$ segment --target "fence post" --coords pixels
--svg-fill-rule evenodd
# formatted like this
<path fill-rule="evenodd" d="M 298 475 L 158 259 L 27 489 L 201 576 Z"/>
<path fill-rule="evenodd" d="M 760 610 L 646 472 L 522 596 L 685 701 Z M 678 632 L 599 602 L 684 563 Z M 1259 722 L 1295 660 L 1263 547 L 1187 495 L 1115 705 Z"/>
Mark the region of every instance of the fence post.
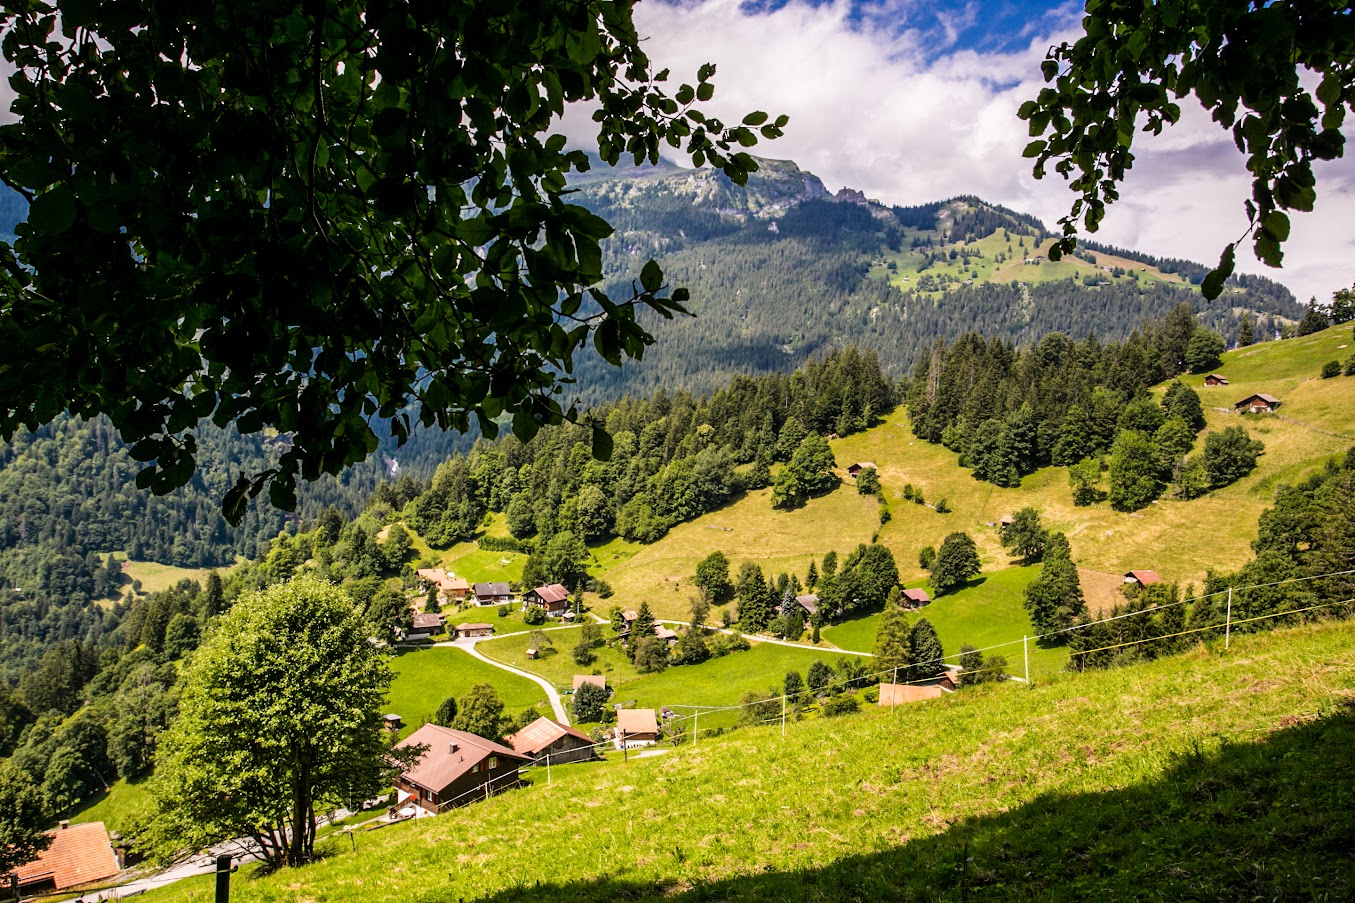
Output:
<path fill-rule="evenodd" d="M 546 761 L 548 774 L 548 787 L 551 783 L 551 770 L 550 753 L 548 752 L 546 757 Z"/>
<path fill-rule="evenodd" d="M 231 856 L 227 854 L 216 856 L 215 903 L 229 903 L 230 891 Z"/>
<path fill-rule="evenodd" d="M 1229 649 L 1231 628 L 1231 611 L 1233 590 L 1231 586 L 1228 589 L 1227 607 L 1225 631 L 1225 649 Z"/>
<path fill-rule="evenodd" d="M 20 897 L 18 886 L 18 876 L 17 872 L 11 872 L 4 875 L 0 875 L 0 899 L 7 901 L 18 901 Z"/>
<path fill-rule="evenodd" d="M 1023 652 L 1024 660 L 1025 682 L 1029 685 L 1030 681 L 1029 664 L 1028 637 L 1023 635 Z"/>
<path fill-rule="evenodd" d="M 786 698 L 783 693 L 782 700 L 781 727 L 781 733 L 783 740 L 785 736 L 785 726 L 786 704 Z"/>
<path fill-rule="evenodd" d="M 693 737 L 693 748 L 697 748 L 699 737 L 699 717 L 700 711 L 698 707 L 695 711 Z"/>

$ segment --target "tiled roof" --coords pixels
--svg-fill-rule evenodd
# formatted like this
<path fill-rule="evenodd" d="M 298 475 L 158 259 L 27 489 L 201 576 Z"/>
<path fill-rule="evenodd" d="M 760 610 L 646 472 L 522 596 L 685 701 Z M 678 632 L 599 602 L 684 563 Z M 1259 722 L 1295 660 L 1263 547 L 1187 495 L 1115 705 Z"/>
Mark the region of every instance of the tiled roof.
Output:
<path fill-rule="evenodd" d="M 511 590 L 508 584 L 503 582 L 478 582 L 474 584 L 474 590 L 477 596 L 492 596 L 511 595 Z"/>
<path fill-rule="evenodd" d="M 560 602 L 568 600 L 568 592 L 564 586 L 557 583 L 549 585 L 538 587 L 533 591 L 543 602 Z"/>
<path fill-rule="evenodd" d="M 591 745 L 592 740 L 589 736 L 574 728 L 542 716 L 507 739 L 514 749 L 523 755 L 534 756 L 565 736 L 572 736 Z"/>
<path fill-rule="evenodd" d="M 493 625 L 482 623 L 464 623 L 456 626 L 457 632 L 466 632 L 478 630 L 493 630 Z"/>
<path fill-rule="evenodd" d="M 444 623 L 444 618 L 442 614 L 438 613 L 418 613 L 413 616 L 412 625 L 414 629 L 432 629 L 441 628 Z"/>
<path fill-rule="evenodd" d="M 644 733 L 652 733 L 657 734 L 659 730 L 655 710 L 651 709 L 622 709 L 617 712 L 617 729 L 628 735 Z"/>
<path fill-rule="evenodd" d="M 901 592 L 905 598 L 915 602 L 930 602 L 930 595 L 924 590 L 919 588 L 913 589 L 905 589 Z"/>
<path fill-rule="evenodd" d="M 1161 582 L 1161 578 L 1152 570 L 1132 570 L 1126 573 L 1126 578 L 1132 578 L 1143 585 L 1147 585 L 1156 584 Z"/>
<path fill-rule="evenodd" d="M 818 602 L 818 596 L 815 594 L 801 595 L 796 597 L 795 601 L 811 615 L 817 612 Z"/>
<path fill-rule="evenodd" d="M 429 723 L 424 725 L 398 744 L 396 749 L 425 744 L 427 750 L 414 766 L 403 773 L 406 780 L 416 783 L 435 792 L 440 792 L 468 772 L 476 765 L 490 756 L 503 756 L 524 762 L 527 758 L 510 748 L 464 731 L 456 730 Z"/>
<path fill-rule="evenodd" d="M 47 833 L 52 839 L 51 845 L 35 860 L 17 868 L 20 886 L 52 878 L 57 890 L 92 883 L 115 875 L 120 869 L 107 832 L 102 821 L 70 825 Z"/>
<path fill-rule="evenodd" d="M 656 624 L 655 629 L 655 634 L 659 639 L 664 640 L 674 639 L 677 637 L 677 633 L 669 628 Z"/>
<path fill-rule="evenodd" d="M 916 686 L 903 684 L 881 683 L 879 690 L 879 705 L 891 705 L 925 700 L 939 697 L 943 695 L 941 688 L 936 686 Z"/>
<path fill-rule="evenodd" d="M 584 684 L 591 684 L 606 690 L 606 677 L 603 675 L 573 675 L 572 689 L 576 691 Z"/>

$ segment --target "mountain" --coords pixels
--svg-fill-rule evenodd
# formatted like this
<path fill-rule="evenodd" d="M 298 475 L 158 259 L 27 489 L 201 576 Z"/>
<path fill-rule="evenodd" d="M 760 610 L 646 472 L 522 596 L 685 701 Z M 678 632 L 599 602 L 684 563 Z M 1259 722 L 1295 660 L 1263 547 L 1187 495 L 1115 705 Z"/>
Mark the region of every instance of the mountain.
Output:
<path fill-rule="evenodd" d="M 1290 291 L 1269 279 L 1240 276 L 1230 281 L 1225 303 L 1205 304 L 1196 286 L 1209 268 L 1189 261 L 1169 260 L 1093 244 L 1054 264 L 1045 254 L 1053 235 L 1036 218 L 968 196 L 914 207 L 885 206 L 848 187 L 832 194 L 818 177 L 789 161 L 759 160 L 761 168 L 741 187 L 713 169 L 678 169 L 671 165 L 588 172 L 573 198 L 612 223 L 616 231 L 604 249 L 612 297 L 625 297 L 642 264 L 653 256 L 662 264 L 669 284 L 691 288 L 693 317 L 666 322 L 651 314 L 643 319 L 659 339 L 643 358 L 616 371 L 590 355 L 578 364 L 579 393 L 586 401 L 677 386 L 708 392 L 737 374 L 788 370 L 830 347 L 854 344 L 878 351 L 891 373 L 901 377 L 936 338 L 976 331 L 990 337 L 1028 343 L 1051 331 L 1116 339 L 1185 301 L 1197 309 L 1202 324 L 1232 339 L 1244 312 L 1250 311 L 1270 336 L 1278 322 L 1302 314 Z"/>

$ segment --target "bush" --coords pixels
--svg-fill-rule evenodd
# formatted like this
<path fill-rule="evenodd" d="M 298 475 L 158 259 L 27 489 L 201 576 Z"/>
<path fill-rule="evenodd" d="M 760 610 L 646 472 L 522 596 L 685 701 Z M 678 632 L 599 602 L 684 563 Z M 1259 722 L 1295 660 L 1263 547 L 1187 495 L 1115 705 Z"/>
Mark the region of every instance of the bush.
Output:
<path fill-rule="evenodd" d="M 511 537 L 485 536 L 479 539 L 476 544 L 480 549 L 488 551 L 511 552 L 525 554 L 529 554 L 535 549 L 535 543 Z"/>
<path fill-rule="evenodd" d="M 723 634 L 709 644 L 710 653 L 712 657 L 720 657 L 731 653 L 750 650 L 751 646 L 749 642 L 740 635 Z"/>
<path fill-rule="evenodd" d="M 936 551 L 934 547 L 930 546 L 926 546 L 920 550 L 918 558 L 919 566 L 925 570 L 930 570 L 934 564 L 936 559 Z"/>
<path fill-rule="evenodd" d="M 590 683 L 583 683 L 573 695 L 571 704 L 576 721 L 602 721 L 609 693 L 602 688 Z"/>
<path fill-rule="evenodd" d="M 950 511 L 947 500 L 944 497 L 937 500 L 934 506 L 934 510 L 938 513 L 947 513 Z"/>
<path fill-rule="evenodd" d="M 1343 373 L 1346 376 L 1355 376 L 1355 354 L 1353 354 L 1346 362 L 1344 366 Z"/>
<path fill-rule="evenodd" d="M 503 604 L 497 607 L 497 616 L 501 618 L 506 617 L 509 613 L 510 610 L 508 605 Z"/>
<path fill-rule="evenodd" d="M 878 687 L 870 687 L 863 694 L 866 702 L 870 704 L 878 703 L 879 697 L 879 691 Z"/>
<path fill-rule="evenodd" d="M 530 626 L 536 626 L 546 623 L 548 618 L 544 608 L 537 606 L 529 606 L 524 613 L 523 618 L 524 623 Z"/>
<path fill-rule="evenodd" d="M 821 712 L 824 717 L 838 717 L 859 711 L 859 701 L 852 695 L 840 695 L 829 698 L 822 703 Z"/>
<path fill-rule="evenodd" d="M 1340 362 L 1336 360 L 1327 361 L 1322 367 L 1321 372 L 1321 378 L 1326 379 L 1332 378 L 1341 375 L 1342 369 Z"/>

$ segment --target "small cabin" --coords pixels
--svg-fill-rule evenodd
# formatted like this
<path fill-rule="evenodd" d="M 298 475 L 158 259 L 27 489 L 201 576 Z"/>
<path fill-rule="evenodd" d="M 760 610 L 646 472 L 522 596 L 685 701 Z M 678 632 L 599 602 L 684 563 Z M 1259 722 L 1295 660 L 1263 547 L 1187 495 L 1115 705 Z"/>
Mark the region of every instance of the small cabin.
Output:
<path fill-rule="evenodd" d="M 999 520 L 998 525 L 999 533 L 1003 532 L 1014 523 L 1014 517 L 1011 515 L 1004 515 Z"/>
<path fill-rule="evenodd" d="M 1273 396 L 1263 393 L 1257 393 L 1235 403 L 1235 410 L 1239 413 L 1271 413 L 1282 403 Z"/>
<path fill-rule="evenodd" d="M 1229 382 L 1227 378 L 1221 375 L 1211 373 L 1206 376 L 1203 383 L 1207 386 L 1225 386 L 1229 384 Z"/>
<path fill-rule="evenodd" d="M 901 596 L 901 602 L 904 608 L 912 609 L 916 609 L 930 603 L 931 600 L 929 594 L 923 589 L 917 588 L 915 589 L 903 589 Z"/>
<path fill-rule="evenodd" d="M 876 464 L 870 461 L 864 461 L 851 464 L 847 469 L 849 476 L 856 478 L 864 469 L 877 469 Z"/>
<path fill-rule="evenodd" d="M 455 626 L 456 634 L 457 639 L 492 636 L 494 632 L 494 626 L 484 623 L 466 623 Z"/>
<path fill-rule="evenodd" d="M 815 594 L 798 595 L 794 600 L 797 604 L 805 613 L 810 619 L 818 613 L 819 597 Z"/>
<path fill-rule="evenodd" d="M 392 713 L 382 715 L 382 725 L 384 730 L 391 732 L 397 732 L 403 728 L 403 721 L 400 715 Z"/>
<path fill-rule="evenodd" d="M 1132 585 L 1140 587 L 1157 584 L 1162 582 L 1160 577 L 1153 570 L 1131 570 L 1124 575 L 1123 583 L 1126 585 Z"/>

